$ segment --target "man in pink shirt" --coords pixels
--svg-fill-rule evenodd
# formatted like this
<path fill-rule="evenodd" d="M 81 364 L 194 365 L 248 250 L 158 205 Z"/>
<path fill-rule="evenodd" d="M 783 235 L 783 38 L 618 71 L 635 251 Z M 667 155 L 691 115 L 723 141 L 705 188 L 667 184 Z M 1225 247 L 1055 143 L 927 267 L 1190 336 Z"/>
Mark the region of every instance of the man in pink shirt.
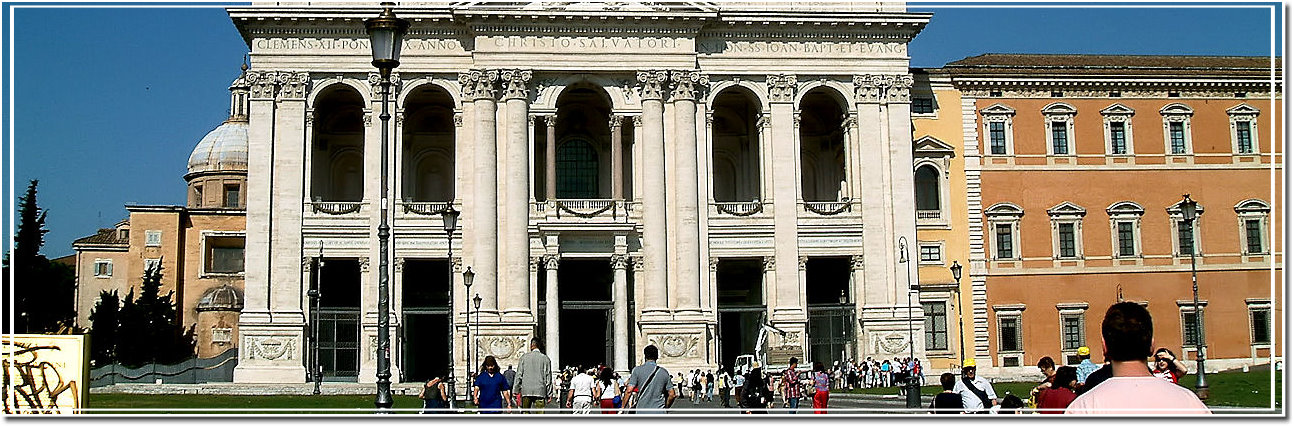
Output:
<path fill-rule="evenodd" d="M 1064 413 L 1068 414 L 1147 415 L 1178 414 L 1212 414 L 1192 391 L 1151 375 L 1146 362 L 1154 349 L 1152 317 L 1145 308 L 1135 302 L 1122 302 L 1112 306 L 1107 310 L 1102 325 L 1102 340 L 1105 358 L 1111 362 L 1113 377 L 1101 383 L 1073 401 Z"/>

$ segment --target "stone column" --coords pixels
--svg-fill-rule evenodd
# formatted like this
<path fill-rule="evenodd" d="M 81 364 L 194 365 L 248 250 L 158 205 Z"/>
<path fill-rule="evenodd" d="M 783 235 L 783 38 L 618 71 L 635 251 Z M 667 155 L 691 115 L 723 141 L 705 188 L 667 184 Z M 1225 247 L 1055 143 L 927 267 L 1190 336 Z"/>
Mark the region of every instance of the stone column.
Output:
<path fill-rule="evenodd" d="M 674 107 L 675 123 L 674 127 L 676 148 L 673 169 L 677 204 L 669 209 L 675 213 L 677 238 L 675 261 L 678 268 L 676 293 L 678 313 L 685 315 L 700 314 L 700 222 L 698 168 L 696 94 L 708 84 L 708 79 L 695 71 L 671 71 L 671 79 L 673 83 L 672 100 Z"/>
<path fill-rule="evenodd" d="M 497 110 L 495 85 L 499 78 L 497 70 L 473 70 L 459 75 L 460 84 L 464 91 L 463 97 L 473 99 L 473 116 L 472 123 L 474 139 L 473 168 L 473 197 L 477 200 L 498 200 L 497 170 L 496 119 Z M 497 281 L 498 212 L 495 203 L 482 201 L 473 203 L 471 212 L 473 240 L 472 268 L 476 275 L 473 286 L 482 298 L 481 309 L 487 312 L 498 312 Z"/>
<path fill-rule="evenodd" d="M 558 275 L 559 255 L 544 255 L 544 260 L 546 275 L 546 283 L 545 300 L 546 308 L 544 325 L 546 333 L 545 344 L 554 372 L 560 371 L 559 351 L 559 316 L 560 308 Z"/>
<path fill-rule="evenodd" d="M 612 115 L 609 122 L 609 127 L 611 135 L 611 191 L 613 200 L 620 200 L 624 199 L 623 181 L 623 144 L 621 127 L 622 117 L 617 115 Z"/>
<path fill-rule="evenodd" d="M 779 266 L 774 273 L 772 293 L 776 294 L 776 303 L 773 307 L 774 321 L 795 321 L 803 318 L 805 311 L 799 290 L 798 251 L 798 218 L 799 180 L 796 164 L 801 156 L 796 131 L 794 102 L 798 79 L 792 75 L 771 75 L 766 78 L 770 97 L 771 139 L 770 156 L 781 161 L 772 161 L 772 169 L 774 225 L 774 257 Z"/>
<path fill-rule="evenodd" d="M 546 144 L 545 167 L 546 201 L 553 201 L 556 197 L 556 164 L 555 160 L 556 156 L 556 114 L 550 114 L 544 116 L 546 132 Z"/>
<path fill-rule="evenodd" d="M 500 290 L 506 299 L 500 303 L 505 315 L 516 321 L 528 321 L 531 315 L 527 307 L 530 298 L 528 274 L 529 248 L 528 222 L 529 218 L 529 153 L 528 124 L 529 110 L 527 85 L 531 78 L 531 70 L 504 70 L 499 72 L 503 83 L 507 122 L 504 168 L 506 179 L 504 186 L 505 195 L 502 200 L 504 214 L 502 238 L 497 242 L 500 255 Z"/>
<path fill-rule="evenodd" d="M 641 89 L 643 150 L 642 172 L 643 180 L 643 220 L 642 245 L 644 268 L 645 306 L 641 309 L 645 317 L 665 313 L 668 294 L 667 270 L 668 254 L 666 227 L 666 205 L 663 90 L 666 84 L 667 75 L 665 71 L 639 71 L 637 76 Z"/>
<path fill-rule="evenodd" d="M 776 291 L 776 256 L 762 256 L 763 266 L 763 272 L 762 277 L 763 283 L 762 288 L 766 301 L 768 307 L 767 311 L 771 312 L 779 303 L 777 299 L 778 295 Z"/>
<path fill-rule="evenodd" d="M 627 282 L 627 256 L 623 254 L 615 254 L 610 257 L 613 271 L 613 290 L 614 316 L 612 320 L 613 326 L 613 366 L 616 372 L 629 371 L 629 330 Z"/>

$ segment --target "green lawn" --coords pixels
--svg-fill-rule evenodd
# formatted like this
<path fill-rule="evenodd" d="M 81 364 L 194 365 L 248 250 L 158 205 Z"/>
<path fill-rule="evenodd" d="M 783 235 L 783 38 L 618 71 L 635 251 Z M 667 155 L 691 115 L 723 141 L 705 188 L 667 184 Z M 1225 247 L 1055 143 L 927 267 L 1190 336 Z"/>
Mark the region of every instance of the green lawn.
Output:
<path fill-rule="evenodd" d="M 1248 373 L 1235 371 L 1211 374 L 1206 377 L 1210 388 L 1210 397 L 1206 404 L 1212 406 L 1243 407 L 1267 407 L 1271 406 L 1270 393 L 1270 377 L 1267 371 L 1256 370 Z M 995 392 L 1001 397 L 1008 392 L 1027 400 L 1028 392 L 1039 382 L 998 382 L 993 384 Z M 895 387 L 859 389 L 834 392 L 880 395 L 896 395 L 899 390 Z M 1195 375 L 1181 377 L 1179 384 L 1190 389 L 1194 389 Z M 936 394 L 943 389 L 939 386 L 922 386 L 922 395 Z M 1276 407 L 1282 407 L 1282 392 L 1276 392 Z M 1281 384 L 1282 372 L 1276 372 L 1276 384 Z"/>

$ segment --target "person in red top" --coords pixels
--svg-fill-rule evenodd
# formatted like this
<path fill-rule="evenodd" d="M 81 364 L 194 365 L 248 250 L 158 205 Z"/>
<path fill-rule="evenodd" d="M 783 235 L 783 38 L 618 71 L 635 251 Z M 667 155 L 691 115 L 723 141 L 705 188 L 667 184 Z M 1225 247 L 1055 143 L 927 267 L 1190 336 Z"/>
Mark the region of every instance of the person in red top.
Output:
<path fill-rule="evenodd" d="M 796 369 L 798 365 L 798 359 L 792 356 L 789 361 L 789 366 L 782 374 L 782 385 L 783 395 L 789 409 L 788 414 L 794 414 L 798 408 L 799 401 L 802 395 L 798 373 Z"/>
<path fill-rule="evenodd" d="M 1038 411 L 1044 414 L 1061 414 L 1077 396 L 1074 390 L 1077 385 L 1077 369 L 1072 366 L 1062 366 L 1057 369 L 1050 386 L 1040 390 L 1036 398 Z"/>
<path fill-rule="evenodd" d="M 1160 347 L 1155 353 L 1155 367 L 1151 374 L 1175 384 L 1179 382 L 1180 377 L 1184 376 L 1187 372 L 1186 368 L 1180 362 L 1176 360 L 1175 356 L 1169 349 Z"/>

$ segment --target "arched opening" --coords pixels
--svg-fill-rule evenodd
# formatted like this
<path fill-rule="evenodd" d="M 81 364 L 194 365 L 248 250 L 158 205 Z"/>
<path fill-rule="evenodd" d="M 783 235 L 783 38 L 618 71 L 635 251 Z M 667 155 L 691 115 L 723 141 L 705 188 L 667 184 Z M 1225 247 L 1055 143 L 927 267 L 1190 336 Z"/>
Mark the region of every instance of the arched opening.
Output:
<path fill-rule="evenodd" d="M 745 88 L 736 87 L 725 90 L 716 96 L 713 105 L 712 137 L 714 170 L 713 181 L 713 199 L 717 202 L 748 202 L 760 199 L 761 186 L 758 118 L 761 114 L 760 105 L 754 95 Z"/>
<path fill-rule="evenodd" d="M 455 195 L 454 180 L 454 149 L 455 127 L 453 121 L 453 100 L 446 91 L 436 86 L 426 85 L 418 88 L 408 96 L 404 109 L 402 155 L 402 183 L 401 200 L 415 202 L 451 202 Z"/>
<path fill-rule="evenodd" d="M 915 194 L 915 202 L 917 211 L 933 211 L 937 212 L 941 210 L 940 199 L 940 192 L 939 173 L 935 167 L 930 165 L 924 165 L 917 168 L 914 178 Z"/>
<path fill-rule="evenodd" d="M 555 199 L 611 199 L 613 185 L 623 185 L 625 173 L 613 173 L 611 165 L 613 161 L 611 114 L 611 105 L 606 93 L 599 88 L 586 83 L 578 83 L 564 90 L 557 100 L 556 126 L 553 140 L 544 143 L 555 143 L 554 149 L 546 151 L 556 155 L 548 161 L 548 167 L 555 167 Z M 622 182 L 613 182 L 613 177 L 620 177 Z M 626 126 L 619 126 L 617 130 L 624 131 Z M 615 150 L 623 156 L 624 149 Z"/>
<path fill-rule="evenodd" d="M 338 84 L 325 90 L 316 100 L 314 109 L 315 117 L 312 132 L 311 199 L 320 201 L 360 202 L 364 195 L 364 163 L 363 146 L 364 142 L 363 101 L 359 93 L 349 86 Z"/>
<path fill-rule="evenodd" d="M 838 201 L 848 197 L 845 170 L 845 158 L 843 124 L 845 109 L 837 93 L 825 88 L 820 87 L 812 90 L 803 97 L 800 104 L 800 122 L 799 126 L 801 150 L 802 174 L 802 199 L 807 202 Z"/>

